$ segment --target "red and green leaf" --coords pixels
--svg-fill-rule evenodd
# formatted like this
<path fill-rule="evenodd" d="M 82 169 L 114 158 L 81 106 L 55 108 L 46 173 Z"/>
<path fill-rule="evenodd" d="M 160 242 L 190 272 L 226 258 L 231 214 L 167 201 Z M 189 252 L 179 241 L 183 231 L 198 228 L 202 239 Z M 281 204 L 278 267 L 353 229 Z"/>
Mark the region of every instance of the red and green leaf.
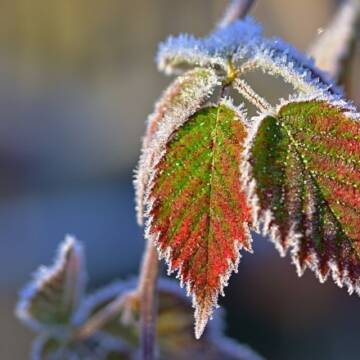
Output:
<path fill-rule="evenodd" d="M 338 104 L 323 100 L 309 100 L 289 103 L 280 107 L 276 115 L 264 117 L 260 122 L 257 131 L 250 144 L 248 159 L 250 167 L 250 178 L 255 179 L 255 185 L 250 179 L 250 185 L 253 189 L 258 218 L 264 222 L 264 231 L 269 234 L 283 253 L 291 246 L 293 262 L 297 265 L 299 275 L 308 267 L 314 270 L 321 281 L 325 280 L 330 272 L 339 286 L 346 284 L 351 292 L 355 289 L 359 292 L 360 276 L 360 123 L 354 114 L 343 108 Z"/>
<path fill-rule="evenodd" d="M 175 131 L 167 144 L 165 154 L 156 166 L 154 179 L 149 192 L 150 214 L 148 233 L 157 244 L 161 255 L 168 259 L 170 271 L 178 270 L 181 281 L 187 285 L 189 292 L 193 294 L 193 301 L 195 306 L 196 336 L 200 337 L 217 301 L 218 294 L 222 292 L 232 271 L 237 269 L 239 257 L 239 247 L 251 251 L 251 242 L 248 227 L 250 220 L 250 213 L 246 203 L 246 196 L 241 187 L 239 166 L 242 160 L 242 156 L 247 130 L 243 122 L 242 114 L 226 105 L 222 104 L 218 106 L 206 108 L 193 115 L 182 127 Z"/>
<path fill-rule="evenodd" d="M 167 89 L 155 107 L 154 113 L 149 116 L 146 134 L 143 140 L 142 152 L 137 170 L 135 182 L 138 224 L 142 224 L 144 213 L 144 202 L 145 188 L 150 177 L 153 161 L 162 150 L 163 138 L 172 133 L 176 128 L 180 126 L 204 104 L 212 94 L 218 84 L 218 77 L 213 69 L 195 68 L 178 77 Z"/>

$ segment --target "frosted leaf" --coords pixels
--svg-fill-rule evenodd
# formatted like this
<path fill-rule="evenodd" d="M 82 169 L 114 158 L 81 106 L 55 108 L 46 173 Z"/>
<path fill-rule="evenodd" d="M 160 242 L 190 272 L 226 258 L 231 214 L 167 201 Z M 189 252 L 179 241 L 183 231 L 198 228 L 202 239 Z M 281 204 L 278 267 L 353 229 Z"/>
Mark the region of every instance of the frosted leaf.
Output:
<path fill-rule="evenodd" d="M 196 324 L 196 337 L 200 337 L 217 301 L 218 296 L 226 285 L 231 273 L 237 270 L 240 248 L 251 251 L 251 240 L 249 234 L 248 225 L 252 221 L 240 180 L 239 166 L 242 160 L 242 150 L 247 133 L 245 114 L 223 102 L 219 105 L 202 109 L 189 118 L 187 122 L 170 136 L 163 156 L 155 168 L 153 179 L 149 184 L 147 237 L 157 245 L 161 257 L 166 258 L 170 271 L 177 271 L 182 284 L 186 284 L 188 290 L 193 296 Z"/>
<path fill-rule="evenodd" d="M 265 72 L 273 76 L 283 78 L 283 80 L 293 85 L 296 91 L 307 94 L 317 92 L 327 92 L 334 95 L 342 96 L 342 90 L 336 86 L 333 80 L 325 73 L 317 68 L 314 63 L 313 59 L 300 52 L 291 45 L 278 38 L 273 38 L 267 39 L 265 38 L 260 41 L 253 43 L 251 62 L 253 69 L 261 69 Z M 233 62 L 241 64 L 244 55 L 240 52 L 239 54 L 234 54 L 233 58 Z"/>
<path fill-rule="evenodd" d="M 247 17 L 243 20 L 236 21 L 228 26 L 217 30 L 204 38 L 197 38 L 191 35 L 184 34 L 177 37 L 170 37 L 165 43 L 161 44 L 158 56 L 158 68 L 168 73 L 177 73 L 192 67 L 212 67 L 223 73 L 227 71 L 229 58 L 240 67 L 245 59 L 251 61 L 253 69 L 260 69 L 274 76 L 279 76 L 294 86 L 296 90 L 305 93 L 312 93 L 318 90 L 325 90 L 332 94 L 342 95 L 342 90 L 335 85 L 331 77 L 316 67 L 313 60 L 282 40 L 277 38 L 268 39 L 262 36 L 262 29 L 251 18 Z"/>
<path fill-rule="evenodd" d="M 312 45 L 308 53 L 313 57 L 317 66 L 328 73 L 331 78 L 337 80 L 341 73 L 343 62 L 350 53 L 351 49 L 351 45 L 354 39 L 356 30 L 356 26 L 360 13 L 360 3 L 353 0 L 348 0 L 342 5 L 329 25 L 321 34 Z"/>
<path fill-rule="evenodd" d="M 356 290 L 360 295 L 360 232 L 360 125 L 359 116 L 350 105 L 332 98 L 325 94 L 321 97 L 301 97 L 284 102 L 271 113 L 260 115 L 247 147 L 247 161 L 243 166 L 244 180 L 247 184 L 249 199 L 254 210 L 254 218 L 263 225 L 263 232 L 271 238 L 283 256 L 290 247 L 293 261 L 300 276 L 307 267 L 313 270 L 321 282 L 325 281 L 330 273 L 338 286 L 346 285 L 350 293 Z"/>
<path fill-rule="evenodd" d="M 154 113 L 149 116 L 147 124 L 147 131 L 143 141 L 142 153 L 139 162 L 134 183 L 136 192 L 137 222 L 141 225 L 143 221 L 145 189 L 152 171 L 152 166 L 159 158 L 166 142 L 171 133 L 184 122 L 209 99 L 219 82 L 219 78 L 212 69 L 205 69 L 197 68 L 189 71 L 175 80 L 168 88 L 155 106 Z"/>
<path fill-rule="evenodd" d="M 236 52 L 244 58 L 251 50 L 253 46 L 252 44 L 258 42 L 263 30 L 251 17 L 247 17 L 243 20 L 236 21 L 227 27 L 218 29 L 205 38 L 197 38 L 191 35 L 185 34 L 175 37 L 169 37 L 164 43 L 160 44 L 157 60 L 159 69 L 169 74 L 174 73 L 176 74 L 186 69 L 198 66 L 203 67 L 211 66 L 224 71 L 227 65 L 227 60 Z"/>
<path fill-rule="evenodd" d="M 84 261 L 83 249 L 80 243 L 73 237 L 67 236 L 65 240 L 60 246 L 55 260 L 53 265 L 49 267 L 42 267 L 35 273 L 34 278 L 25 288 L 22 292 L 16 311 L 18 318 L 32 327 L 38 329 L 50 327 L 56 328 L 66 326 L 70 324 L 73 313 L 76 309 L 84 293 L 86 280 L 86 273 Z"/>

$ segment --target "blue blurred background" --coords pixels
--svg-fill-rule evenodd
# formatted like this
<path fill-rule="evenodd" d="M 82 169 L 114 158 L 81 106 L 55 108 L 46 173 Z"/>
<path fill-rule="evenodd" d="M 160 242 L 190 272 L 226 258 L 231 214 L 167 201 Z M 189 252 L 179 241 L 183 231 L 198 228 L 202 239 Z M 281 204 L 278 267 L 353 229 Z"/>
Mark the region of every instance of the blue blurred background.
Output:
<path fill-rule="evenodd" d="M 0 231 L 0 359 L 27 359 L 32 334 L 14 318 L 13 311 L 18 292 L 39 264 L 49 264 L 58 244 L 67 232 L 73 234 L 85 243 L 92 288 L 116 278 L 126 277 L 136 273 L 143 246 L 142 230 L 135 224 L 132 176 L 138 155 L 146 117 L 152 110 L 152 104 L 170 80 L 157 73 L 153 60 L 158 42 L 168 35 L 186 31 L 201 35 L 209 31 L 222 11 L 226 0 L 101 0 L 1 0 L 0 5 Z M 359 359 L 360 317 L 360 300 L 330 283 L 321 286 L 309 271 L 299 280 L 289 259 L 281 259 L 269 241 L 258 237 L 254 245 L 256 255 L 244 255 L 238 274 L 233 276 L 223 303 L 228 310 L 228 334 L 249 344 L 269 359 L 283 360 L 334 359 L 350 360 Z M 336 2 L 331 0 L 302 1 L 268 0 L 258 2 L 252 14 L 264 24 L 267 35 L 279 35 L 304 50 L 334 13 Z M 347 83 L 347 93 L 360 104 L 360 87 L 359 54 L 358 50 Z M 280 94 L 278 86 L 258 82 L 257 86 L 268 92 L 271 99 Z"/>

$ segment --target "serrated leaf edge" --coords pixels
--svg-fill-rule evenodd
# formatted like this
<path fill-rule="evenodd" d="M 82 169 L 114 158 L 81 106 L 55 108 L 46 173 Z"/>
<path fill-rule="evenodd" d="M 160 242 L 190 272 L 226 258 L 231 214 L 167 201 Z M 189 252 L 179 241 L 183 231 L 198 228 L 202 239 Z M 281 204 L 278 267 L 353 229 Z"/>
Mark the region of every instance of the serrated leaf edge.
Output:
<path fill-rule="evenodd" d="M 174 269 L 171 261 L 172 255 L 172 250 L 170 246 L 163 250 L 162 250 L 158 240 L 160 235 L 157 233 L 152 234 L 151 229 L 153 221 L 153 217 L 151 215 L 155 200 L 151 196 L 151 192 L 154 185 L 157 173 L 154 171 L 149 182 L 146 198 L 146 214 L 147 220 L 145 230 L 145 237 L 154 244 L 157 249 L 159 256 L 159 260 L 165 259 L 168 269 L 167 274 L 170 275 L 176 272 L 176 277 L 180 282 L 180 286 L 181 288 L 185 287 L 187 296 L 192 297 L 192 305 L 195 310 L 195 336 L 198 340 L 203 333 L 208 320 L 211 320 L 214 309 L 219 307 L 218 302 L 219 295 L 224 296 L 224 288 L 228 286 L 229 279 L 232 273 L 237 273 L 241 257 L 240 251 L 245 247 L 238 242 L 234 240 L 234 253 L 238 255 L 234 262 L 230 261 L 228 269 L 220 278 L 220 287 L 215 291 L 211 300 L 207 307 L 201 308 L 199 302 L 196 297 L 195 293 L 191 291 L 191 281 L 185 281 L 181 275 L 182 271 L 182 264 L 176 269 Z M 243 105 L 237 106 L 235 105 L 230 97 L 221 99 L 216 105 L 218 106 L 223 105 L 231 108 L 238 116 L 247 129 L 246 119 L 247 115 Z M 248 242 L 251 247 L 252 239 L 248 224 L 244 224 L 244 233 L 248 237 Z M 163 151 L 155 164 L 154 169 L 161 160 L 164 155 L 165 157 L 165 151 Z M 245 248 L 248 252 L 252 252 L 252 249 Z M 242 181 L 241 177 L 238 181 Z"/>
<path fill-rule="evenodd" d="M 199 92 L 196 97 L 197 101 L 190 106 L 184 107 L 177 109 L 177 119 L 172 113 L 168 114 L 165 113 L 161 123 L 158 124 L 158 129 L 152 138 L 148 140 L 144 138 L 143 143 L 143 147 L 138 166 L 135 172 L 134 184 L 136 193 L 136 205 L 137 221 L 139 225 L 143 225 L 144 209 L 144 200 L 147 196 L 146 187 L 152 176 L 154 166 L 162 156 L 169 136 L 191 116 L 203 106 L 213 93 L 216 87 L 221 84 L 221 79 L 213 69 L 202 69 L 209 72 L 209 77 L 202 81 L 202 87 L 201 85 L 195 90 Z M 149 116 L 148 121 L 153 117 L 163 96 L 166 96 L 169 87 L 164 93 L 155 107 L 155 112 Z"/>
<path fill-rule="evenodd" d="M 313 250 L 310 255 L 310 260 L 302 268 L 297 260 L 296 254 L 299 248 L 299 240 L 303 236 L 290 229 L 288 237 L 286 241 L 287 246 L 285 249 L 281 244 L 278 227 L 271 222 L 274 218 L 270 209 L 266 209 L 262 212 L 259 203 L 259 199 L 256 193 L 257 184 L 252 175 L 252 169 L 249 162 L 251 154 L 251 149 L 259 127 L 264 119 L 268 116 L 276 116 L 283 107 L 291 103 L 299 103 L 309 101 L 325 101 L 334 106 L 343 110 L 344 115 L 348 116 L 355 121 L 360 121 L 360 113 L 358 113 L 352 103 L 348 102 L 337 96 L 330 95 L 319 90 L 311 94 L 291 95 L 288 100 L 282 99 L 279 104 L 268 112 L 260 114 L 252 119 L 254 124 L 245 145 L 244 160 L 241 166 L 242 181 L 245 186 L 248 202 L 252 210 L 254 225 L 255 230 L 265 236 L 269 236 L 269 238 L 282 257 L 286 256 L 289 249 L 291 248 L 291 259 L 296 268 L 298 276 L 301 277 L 307 268 L 314 272 L 320 283 L 324 283 L 328 279 L 329 273 L 324 277 L 321 273 L 319 266 L 319 258 Z M 360 297 L 360 279 L 357 279 L 355 286 L 347 274 L 346 268 L 341 275 L 340 270 L 334 261 L 328 259 L 328 263 L 333 281 L 341 288 L 345 285 L 350 295 L 355 291 Z M 296 224 L 294 222 L 294 229 Z"/>

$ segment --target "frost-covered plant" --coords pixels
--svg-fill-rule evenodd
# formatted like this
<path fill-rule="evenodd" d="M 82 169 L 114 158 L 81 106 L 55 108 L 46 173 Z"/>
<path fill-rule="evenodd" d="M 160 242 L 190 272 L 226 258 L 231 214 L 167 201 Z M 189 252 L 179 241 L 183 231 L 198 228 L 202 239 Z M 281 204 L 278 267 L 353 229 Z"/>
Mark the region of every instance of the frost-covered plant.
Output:
<path fill-rule="evenodd" d="M 181 283 L 192 296 L 195 309 L 195 335 L 199 340 L 232 272 L 237 271 L 241 250 L 252 251 L 251 230 L 269 236 L 283 257 L 289 250 L 299 276 L 309 267 L 323 283 L 330 274 L 340 288 L 345 285 L 350 293 L 360 291 L 360 116 L 335 82 L 340 75 L 342 62 L 349 55 L 359 12 L 359 0 L 347 0 L 329 26 L 310 48 L 310 56 L 302 54 L 290 45 L 277 38 L 265 38 L 260 27 L 252 18 L 244 17 L 253 1 L 238 0 L 232 2 L 222 20 L 209 36 L 200 38 L 185 34 L 170 38 L 160 45 L 157 61 L 160 70 L 177 77 L 164 93 L 149 118 L 141 156 L 135 179 L 138 223 L 143 224 L 145 217 L 147 245 L 138 285 L 130 292 L 116 296 L 116 289 L 104 308 L 97 312 L 77 310 L 83 316 L 73 317 L 80 291 L 67 290 L 63 295 L 61 318 L 72 330 L 65 335 L 75 352 L 87 346 L 84 340 L 103 350 L 104 342 L 93 336 L 110 335 L 103 325 L 121 308 L 121 326 L 134 319 L 133 308 L 137 309 L 140 320 L 139 335 L 136 325 L 130 333 L 140 339 L 143 359 L 152 359 L 155 353 L 156 315 L 156 284 L 159 256 L 166 259 L 170 273 L 176 270 Z M 244 78 L 252 71 L 260 71 L 291 85 L 293 91 L 273 104 L 260 94 Z M 40 276 L 20 307 L 19 316 L 35 325 L 38 321 L 29 309 L 35 294 L 41 292 L 48 279 L 65 272 L 66 244 L 54 269 Z M 178 348 L 171 358 L 190 358 L 190 352 L 209 338 L 205 334 L 198 344 L 178 330 L 177 337 L 186 336 L 186 348 Z M 158 331 L 163 315 L 161 306 L 164 287 L 159 282 L 160 305 L 157 324 L 159 352 L 161 356 L 166 335 Z M 257 108 L 257 116 L 248 116 L 247 106 L 249 102 Z M 80 280 L 70 272 L 69 284 L 81 284 Z M 229 95 L 235 92 L 244 100 L 238 104 Z M 115 332 L 126 343 L 129 332 Z M 87 303 L 96 304 L 101 296 L 96 296 Z M 248 358 L 241 353 L 229 358 Z M 39 341 L 43 345 L 36 347 L 43 349 L 47 341 Z"/>
<path fill-rule="evenodd" d="M 53 265 L 49 267 L 41 267 L 35 275 L 33 280 L 23 291 L 16 311 L 17 317 L 39 334 L 33 343 L 32 360 L 129 360 L 139 358 L 139 318 L 140 306 L 137 294 L 137 279 L 115 282 L 90 294 L 86 294 L 86 275 L 85 259 L 81 243 L 69 235 L 60 246 Z M 188 299 L 179 289 L 174 281 L 162 279 L 158 284 L 159 300 L 157 331 L 159 340 L 157 352 L 160 359 L 187 359 L 192 357 L 198 359 L 253 360 L 262 360 L 252 350 L 221 335 L 223 326 L 221 315 L 214 321 L 200 342 L 192 337 L 192 317 L 191 304 Z"/>

